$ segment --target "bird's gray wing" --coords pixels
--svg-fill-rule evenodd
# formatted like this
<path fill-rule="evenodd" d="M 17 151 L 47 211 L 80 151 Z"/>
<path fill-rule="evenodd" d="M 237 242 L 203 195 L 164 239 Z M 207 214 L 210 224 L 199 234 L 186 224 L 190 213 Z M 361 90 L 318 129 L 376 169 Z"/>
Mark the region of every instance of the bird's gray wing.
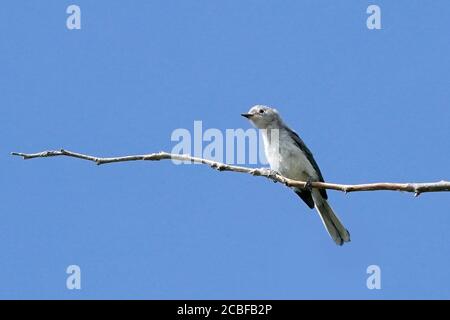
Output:
<path fill-rule="evenodd" d="M 295 143 L 302 151 L 306 156 L 308 160 L 316 171 L 320 182 L 324 182 L 324 179 L 317 163 L 314 158 L 312 153 L 303 141 L 296 132 L 287 127 L 286 128 L 291 138 L 292 138 Z M 310 203 L 309 198 L 311 198 L 310 192 L 309 191 L 309 195 L 305 194 L 304 190 L 300 193 L 296 192 L 307 204 L 307 205 L 311 207 L 309 201 Z M 320 189 L 320 193 L 324 199 L 327 199 L 328 197 L 325 189 Z"/>

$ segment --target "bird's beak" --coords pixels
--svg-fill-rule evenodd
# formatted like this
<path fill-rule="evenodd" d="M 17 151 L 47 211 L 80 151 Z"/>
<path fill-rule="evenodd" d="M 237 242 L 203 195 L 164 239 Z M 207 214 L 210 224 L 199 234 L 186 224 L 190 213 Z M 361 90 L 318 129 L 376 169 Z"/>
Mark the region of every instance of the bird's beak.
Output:
<path fill-rule="evenodd" d="M 249 119 L 254 115 L 249 113 L 244 113 L 240 115 L 244 117 L 248 119 Z"/>

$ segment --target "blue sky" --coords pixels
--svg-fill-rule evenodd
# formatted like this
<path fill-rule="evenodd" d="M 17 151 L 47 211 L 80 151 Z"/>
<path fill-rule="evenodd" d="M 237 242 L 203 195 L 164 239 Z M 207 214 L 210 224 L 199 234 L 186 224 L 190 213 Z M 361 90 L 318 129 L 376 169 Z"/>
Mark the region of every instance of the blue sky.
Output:
<path fill-rule="evenodd" d="M 327 181 L 341 183 L 437 181 L 450 178 L 449 163 L 450 76 L 449 1 L 350 1 L 75 1 L 48 1 L 4 1 L 0 13 L 0 117 L 1 153 L 0 298 L 278 299 L 327 298 L 347 299 L 450 298 L 450 194 L 425 194 L 415 199 L 411 194 L 394 192 L 342 193 L 329 191 L 330 201 L 352 234 L 352 242 L 340 248 L 332 243 L 315 212 L 310 210 L 290 190 L 259 178 L 233 173 L 219 173 L 202 166 L 175 166 L 169 162 L 129 163 L 100 166 L 78 160 L 58 158 L 23 161 L 8 154 L 12 151 L 32 152 L 62 148 L 101 156 L 170 151 L 174 145 L 169 138 L 175 128 L 193 129 L 194 120 L 202 120 L 204 128 L 249 128 L 249 124 L 239 114 L 255 104 L 274 105 L 311 148 Z M 382 30 L 366 29 L 366 7 L 373 2 L 382 8 Z M 81 267 L 82 290 L 67 290 L 65 269 L 73 263 Z M 81 7 L 82 30 L 66 29 L 66 7 L 74 3 Z M 382 290 L 368 290 L 366 268 L 373 263 L 380 266 Z"/>

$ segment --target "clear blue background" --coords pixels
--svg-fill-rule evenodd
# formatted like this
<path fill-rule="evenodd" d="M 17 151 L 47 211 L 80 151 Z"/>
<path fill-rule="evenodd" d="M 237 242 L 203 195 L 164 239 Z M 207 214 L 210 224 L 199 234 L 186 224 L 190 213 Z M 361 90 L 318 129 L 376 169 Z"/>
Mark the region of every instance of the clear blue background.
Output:
<path fill-rule="evenodd" d="M 169 161 L 150 163 L 139 162 L 99 166 L 75 159 L 59 158 L 24 161 L 8 154 L 12 151 L 32 152 L 61 148 L 103 156 L 138 154 L 172 149 L 171 134 L 175 128 L 192 129 L 194 119 L 203 121 L 204 128 L 249 128 L 249 124 L 239 114 L 258 102 L 276 106 L 289 124 L 299 132 L 314 153 L 327 181 L 341 183 L 437 181 L 450 178 L 449 162 L 450 110 L 450 1 L 438 1 L 259 1 L 3 1 L 0 12 L 0 176 L 0 298 L 265 298 L 274 299 L 323 298 L 450 298 L 450 193 L 425 194 L 415 199 L 410 193 L 376 192 L 346 194 L 330 191 L 330 200 L 352 234 L 352 243 L 336 247 L 325 232 L 317 215 L 285 188 L 262 179 L 235 173 L 219 173 L 203 166 L 175 166 Z M 77 263 L 82 269 L 82 290 L 66 290 L 66 266 Z M 366 8 L 374 2 L 382 7 L 382 31 L 368 31 Z M 82 8 L 82 30 L 66 29 L 66 7 L 74 2 Z M 373 263 L 382 269 L 382 290 L 368 290 L 366 268 Z"/>

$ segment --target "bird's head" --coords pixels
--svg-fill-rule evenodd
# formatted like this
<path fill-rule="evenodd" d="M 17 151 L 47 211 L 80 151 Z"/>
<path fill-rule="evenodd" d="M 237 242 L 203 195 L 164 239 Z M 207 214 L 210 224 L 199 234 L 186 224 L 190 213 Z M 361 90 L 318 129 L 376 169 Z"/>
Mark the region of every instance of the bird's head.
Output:
<path fill-rule="evenodd" d="M 260 129 L 266 129 L 272 127 L 277 127 L 281 123 L 281 119 L 276 109 L 267 106 L 261 105 L 256 105 L 251 107 L 249 111 L 240 115 L 247 118 L 256 127 Z"/>

